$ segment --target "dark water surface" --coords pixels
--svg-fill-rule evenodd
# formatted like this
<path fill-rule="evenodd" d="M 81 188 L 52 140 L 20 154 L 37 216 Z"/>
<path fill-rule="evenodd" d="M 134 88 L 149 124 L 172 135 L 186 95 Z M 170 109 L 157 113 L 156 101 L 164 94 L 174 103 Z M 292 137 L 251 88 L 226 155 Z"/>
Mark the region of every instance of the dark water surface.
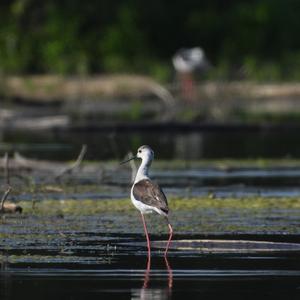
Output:
<path fill-rule="evenodd" d="M 180 159 L 185 160 L 225 158 L 278 158 L 287 157 L 300 158 L 299 137 L 299 130 L 288 128 L 284 130 L 270 129 L 257 129 L 233 127 L 225 128 L 193 128 L 189 130 L 177 130 L 167 127 L 157 130 L 144 130 L 136 128 L 132 130 L 101 130 L 93 127 L 89 130 L 83 129 L 42 131 L 6 131 L 1 134 L 0 148 L 4 150 L 17 150 L 30 157 L 59 160 L 69 160 L 77 155 L 82 144 L 88 144 L 87 160 L 121 159 L 129 150 L 134 151 L 141 145 L 148 144 L 155 150 L 159 159 Z"/>
<path fill-rule="evenodd" d="M 191 299 L 218 299 L 222 298 L 241 299 L 282 299 L 287 296 L 291 299 L 299 299 L 300 293 L 300 254 L 262 255 L 213 255 L 189 254 L 171 254 L 167 262 L 160 254 L 154 254 L 150 265 L 148 264 L 145 251 L 136 250 L 135 254 L 129 253 L 111 255 L 101 253 L 95 254 L 95 259 L 84 263 L 52 262 L 13 264 L 6 270 L 2 269 L 0 278 L 1 292 L 1 299 L 101 299 L 183 299 L 187 297 Z"/>

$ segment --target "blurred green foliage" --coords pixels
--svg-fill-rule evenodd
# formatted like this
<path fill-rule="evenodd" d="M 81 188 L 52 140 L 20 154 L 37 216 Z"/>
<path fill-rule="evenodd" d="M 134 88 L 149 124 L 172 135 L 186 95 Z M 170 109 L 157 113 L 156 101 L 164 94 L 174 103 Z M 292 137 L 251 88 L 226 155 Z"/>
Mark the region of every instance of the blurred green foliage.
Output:
<path fill-rule="evenodd" d="M 91 0 L 87 1 L 71 0 L 15 0 L 11 1 L 3 0 L 0 4 L 0 72 L 5 74 L 44 73 L 77 74 L 90 74 L 98 72 L 138 72 L 152 75 L 161 80 L 169 79 L 172 71 L 171 58 L 175 51 L 181 47 L 200 46 L 204 48 L 210 61 L 214 67 L 208 76 L 213 79 L 240 78 L 263 80 L 300 80 L 300 41 L 299 37 L 300 25 L 300 1 L 296 0 L 179 0 L 153 0 L 149 1 L 129 0 Z"/>

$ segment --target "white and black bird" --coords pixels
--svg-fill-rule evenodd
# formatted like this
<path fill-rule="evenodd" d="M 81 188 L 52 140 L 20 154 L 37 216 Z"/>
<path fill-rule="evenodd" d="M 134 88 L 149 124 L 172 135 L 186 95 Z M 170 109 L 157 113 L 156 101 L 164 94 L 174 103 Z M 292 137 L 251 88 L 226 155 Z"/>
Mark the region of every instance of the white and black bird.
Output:
<path fill-rule="evenodd" d="M 210 68 L 210 64 L 206 57 L 205 53 L 203 49 L 199 47 L 194 47 L 192 48 L 181 48 L 173 55 L 172 60 L 174 68 L 176 72 L 182 97 L 186 100 L 196 100 L 198 97 L 195 78 L 195 75 L 202 75 Z"/>
<path fill-rule="evenodd" d="M 150 213 L 155 212 L 164 217 L 167 221 L 168 226 L 169 230 L 169 237 L 164 254 L 166 257 L 172 238 L 173 230 L 168 218 L 168 213 L 169 211 L 167 199 L 164 193 L 158 184 L 157 184 L 150 179 L 148 173 L 149 169 L 154 158 L 154 152 L 148 145 L 144 145 L 138 148 L 137 155 L 136 155 L 121 163 L 122 164 L 134 159 L 138 158 L 142 159 L 141 165 L 140 165 L 135 178 L 133 185 L 131 189 L 131 200 L 134 206 L 140 211 L 147 241 L 148 253 L 149 258 L 151 253 L 150 241 L 144 215 Z"/>
<path fill-rule="evenodd" d="M 173 64 L 176 71 L 182 73 L 188 73 L 193 72 L 197 70 L 206 70 L 209 66 L 210 65 L 206 57 L 203 49 L 199 47 L 196 47 L 192 48 L 182 48 L 177 51 L 172 58 Z"/>

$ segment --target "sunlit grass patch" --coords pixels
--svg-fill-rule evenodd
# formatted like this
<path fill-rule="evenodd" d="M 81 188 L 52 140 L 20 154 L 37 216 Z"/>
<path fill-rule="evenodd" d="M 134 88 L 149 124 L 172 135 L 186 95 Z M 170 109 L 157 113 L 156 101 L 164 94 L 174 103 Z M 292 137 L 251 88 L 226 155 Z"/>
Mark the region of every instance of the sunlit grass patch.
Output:
<path fill-rule="evenodd" d="M 170 198 L 169 201 L 170 210 L 174 212 L 179 211 L 190 211 L 202 209 L 230 209 L 239 210 L 282 209 L 300 209 L 300 198 L 276 198 L 250 197 L 241 199 L 233 198 L 221 198 L 199 197 L 193 198 Z M 106 212 L 129 212 L 135 210 L 129 199 L 111 199 L 93 200 L 89 199 L 81 200 L 68 199 L 62 200 L 57 200 L 50 199 L 46 200 L 38 201 L 33 209 L 31 201 L 23 201 L 19 204 L 24 208 L 24 214 L 51 215 L 87 215 L 102 214 Z"/>

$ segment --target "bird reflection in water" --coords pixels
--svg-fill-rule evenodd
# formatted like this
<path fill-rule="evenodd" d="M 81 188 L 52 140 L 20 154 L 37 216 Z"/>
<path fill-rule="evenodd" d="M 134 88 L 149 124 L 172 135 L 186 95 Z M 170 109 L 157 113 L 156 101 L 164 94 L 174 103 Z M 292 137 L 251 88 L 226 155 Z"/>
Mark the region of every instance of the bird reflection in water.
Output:
<path fill-rule="evenodd" d="M 167 257 L 164 257 L 165 264 L 167 271 L 167 286 L 161 287 L 149 287 L 150 280 L 151 266 L 151 260 L 150 256 L 148 256 L 146 268 L 144 275 L 144 278 L 143 285 L 140 289 L 136 289 L 132 291 L 132 298 L 130 299 L 155 299 L 160 300 L 167 299 L 171 299 L 172 294 L 173 280 L 173 272 L 168 261 Z"/>

